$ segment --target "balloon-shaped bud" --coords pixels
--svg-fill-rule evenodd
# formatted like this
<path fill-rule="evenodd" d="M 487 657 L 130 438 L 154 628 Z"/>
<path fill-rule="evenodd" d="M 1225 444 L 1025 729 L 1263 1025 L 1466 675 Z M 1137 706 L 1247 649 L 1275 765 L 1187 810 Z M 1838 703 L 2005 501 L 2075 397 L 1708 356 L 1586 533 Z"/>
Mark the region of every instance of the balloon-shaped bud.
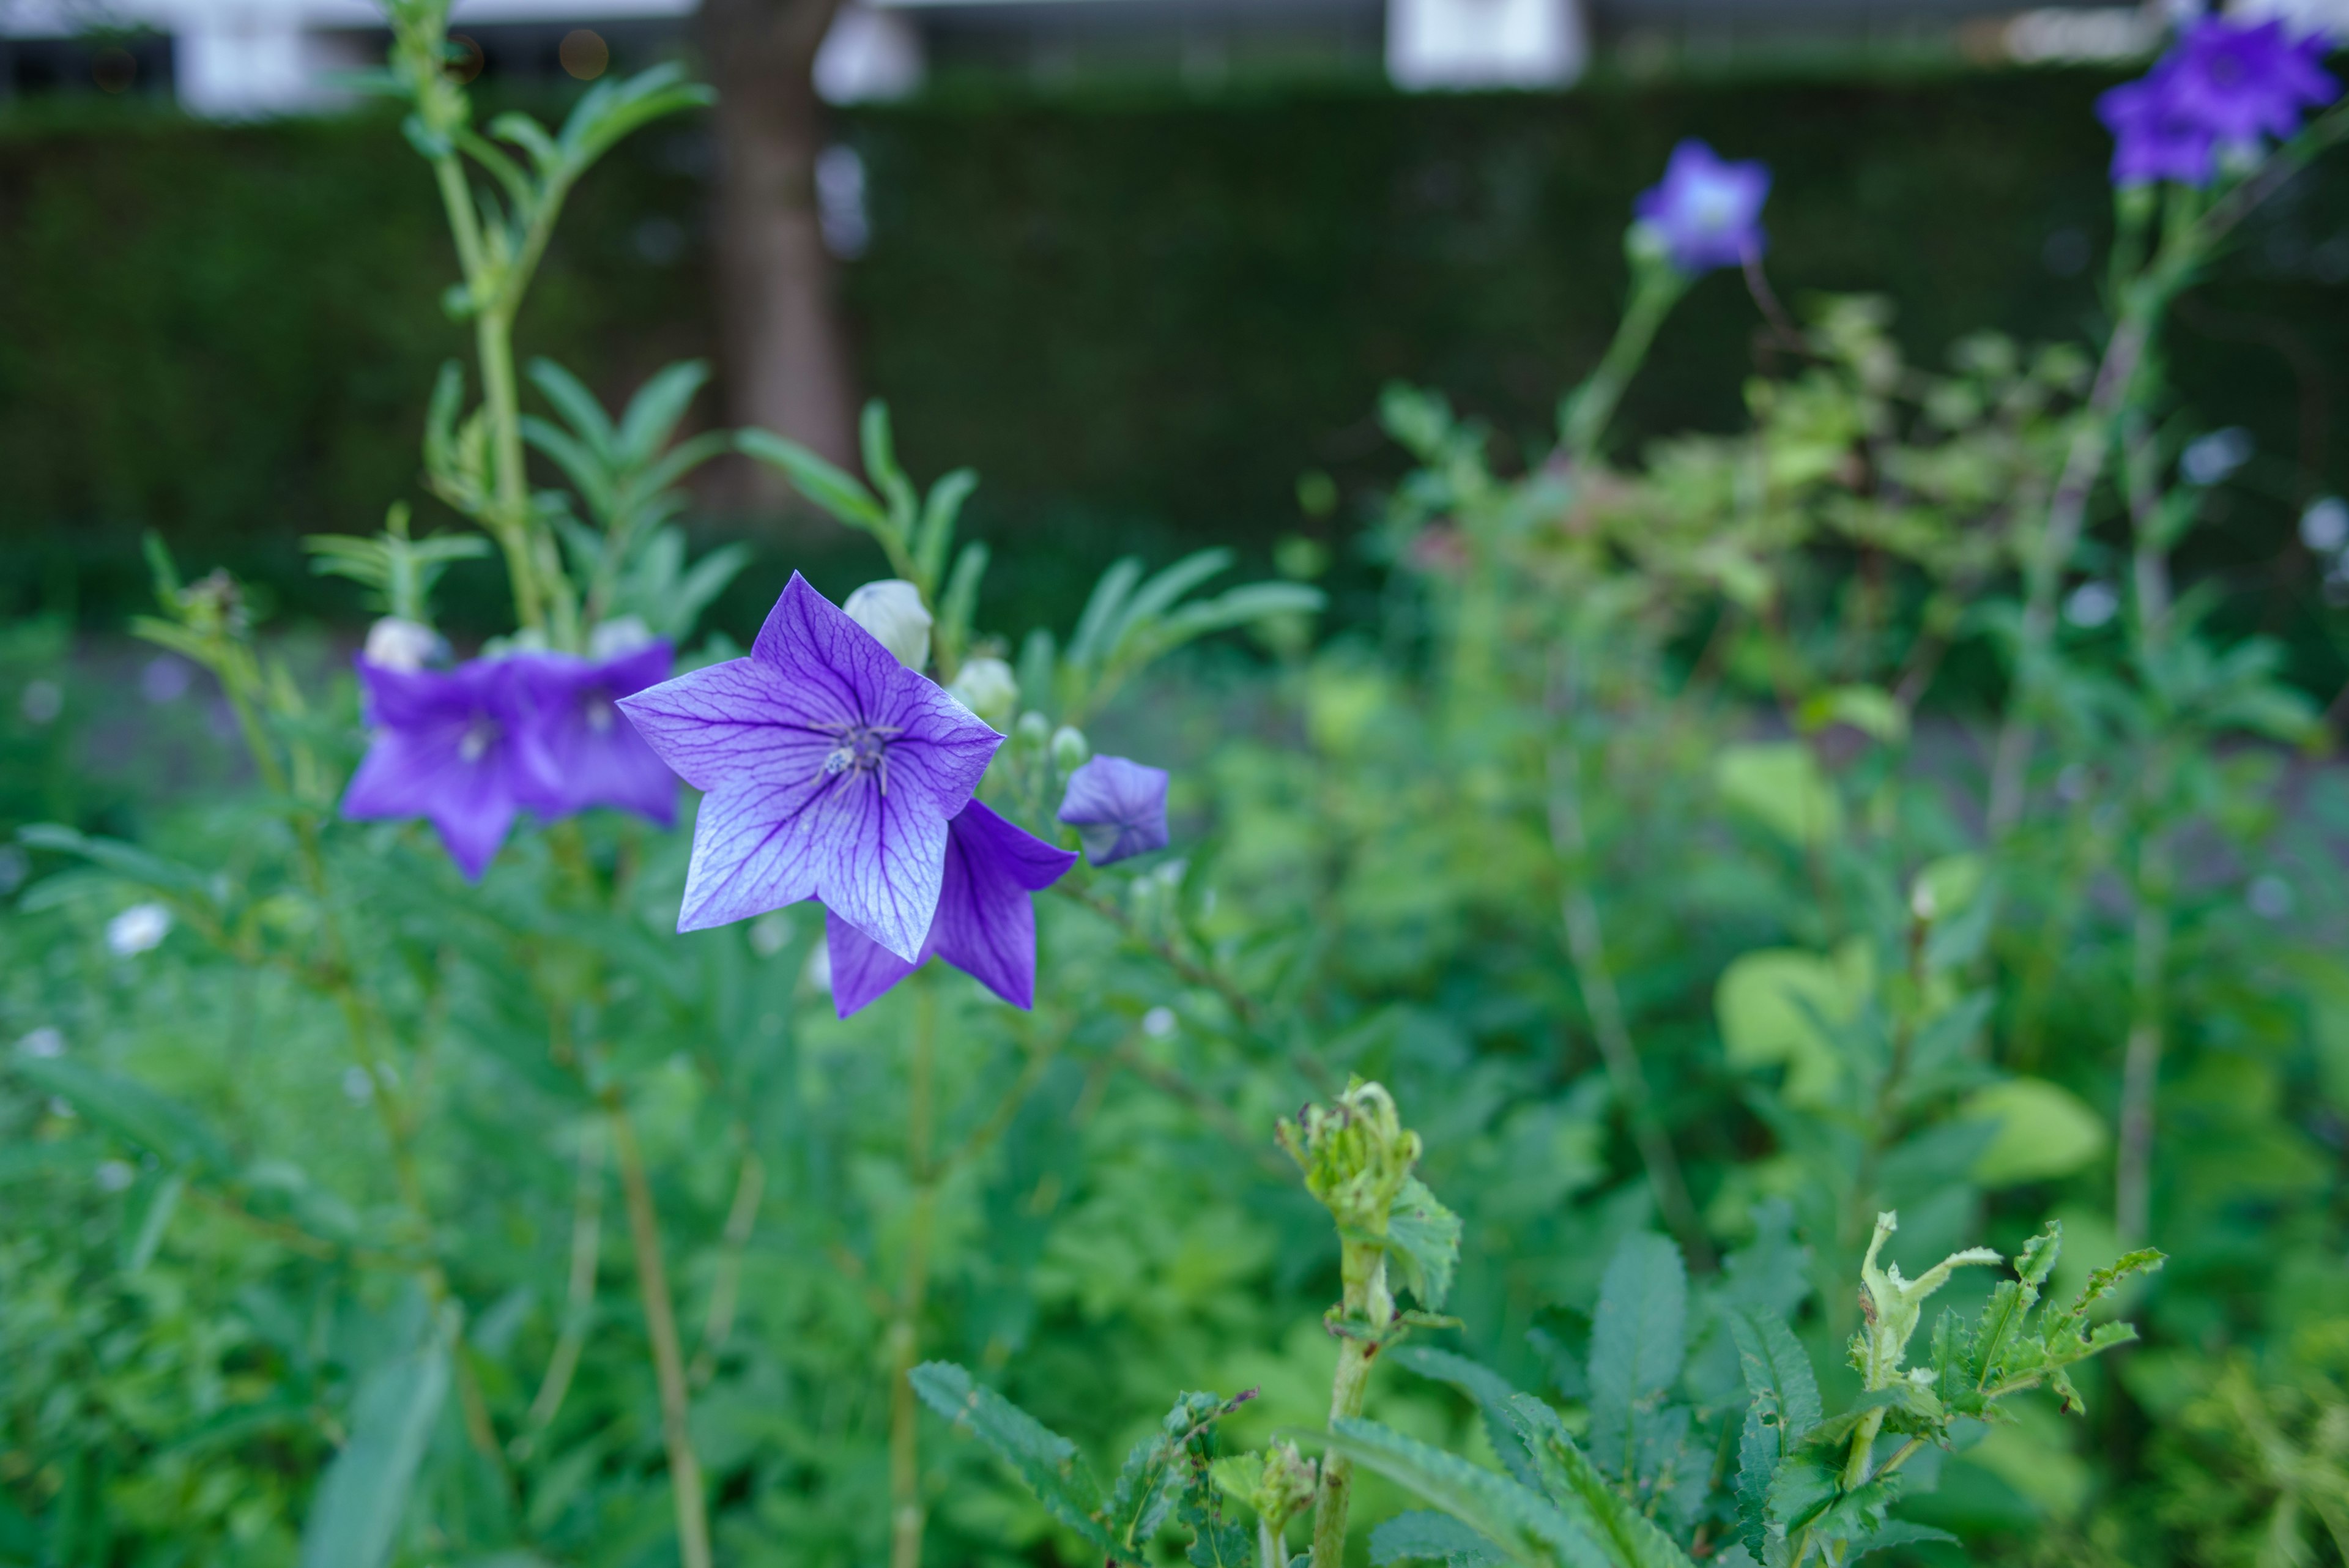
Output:
<path fill-rule="evenodd" d="M 842 607 L 846 615 L 875 638 L 905 667 L 919 671 L 928 663 L 932 618 L 916 586 L 902 579 L 885 579 L 864 585 L 852 593 Z"/>

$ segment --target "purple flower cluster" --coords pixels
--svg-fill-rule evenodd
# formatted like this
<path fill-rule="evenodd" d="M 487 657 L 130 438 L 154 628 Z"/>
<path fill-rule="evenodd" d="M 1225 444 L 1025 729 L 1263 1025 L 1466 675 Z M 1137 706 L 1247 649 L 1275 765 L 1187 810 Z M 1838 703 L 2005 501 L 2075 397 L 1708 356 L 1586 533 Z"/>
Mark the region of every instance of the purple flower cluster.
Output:
<path fill-rule="evenodd" d="M 935 956 L 966 971 L 1011 1005 L 1032 1006 L 1037 939 L 1031 896 L 1058 881 L 1077 857 L 1030 834 L 973 797 L 1003 738 L 794 574 L 746 657 L 688 673 L 626 698 L 620 706 L 662 760 L 703 792 L 678 926 L 681 932 L 730 922 L 811 898 L 824 904 L 834 1006 L 843 1018 L 861 1010 Z M 1157 777 L 1124 780 L 1103 810 L 1128 818 L 1118 836 L 1143 847 L 1164 844 L 1164 774 L 1104 757 L 1080 769 L 1070 794 L 1084 812 L 1078 782 L 1107 764 Z"/>
<path fill-rule="evenodd" d="M 2127 186 L 2166 180 L 2201 188 L 2216 176 L 2222 153 L 2255 155 L 2267 139 L 2286 139 L 2297 132 L 2305 112 L 2338 99 L 2341 86 L 2322 66 L 2326 43 L 2318 34 L 2293 38 L 2279 18 L 2249 26 L 2213 16 L 2192 22 L 2145 78 L 2107 91 L 2098 99 L 2097 113 L 2116 137 L 2111 175 L 2115 184 Z"/>
<path fill-rule="evenodd" d="M 620 722 L 619 701 L 666 676 L 673 659 L 669 644 L 657 641 L 614 657 L 596 659 L 531 651 L 437 670 L 360 658 L 357 660 L 373 737 L 341 803 L 344 816 L 358 819 L 424 816 L 432 822 L 455 862 L 469 879 L 481 877 L 523 810 L 550 820 L 601 805 L 631 811 L 666 826 L 674 818 L 676 781 L 632 726 Z"/>
<path fill-rule="evenodd" d="M 1674 268 L 1691 275 L 1720 267 L 1743 265 L 1747 256 L 1758 254 L 1766 242 L 1758 219 L 1772 181 L 1768 169 L 1758 161 L 1724 161 L 1702 140 L 1689 138 L 1675 147 L 1661 182 L 1635 199 L 1635 218 L 1655 234 Z"/>

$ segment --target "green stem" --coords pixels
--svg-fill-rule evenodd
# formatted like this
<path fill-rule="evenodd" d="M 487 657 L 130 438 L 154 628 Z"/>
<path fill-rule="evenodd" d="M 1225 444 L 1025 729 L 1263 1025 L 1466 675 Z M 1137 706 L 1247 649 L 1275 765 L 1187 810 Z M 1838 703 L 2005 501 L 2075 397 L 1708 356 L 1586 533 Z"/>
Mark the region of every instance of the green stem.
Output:
<path fill-rule="evenodd" d="M 1258 1568 L 1287 1568 L 1285 1546 L 1280 1532 L 1276 1531 L 1268 1519 L 1258 1518 Z"/>
<path fill-rule="evenodd" d="M 1689 280 L 1662 262 L 1637 262 L 1632 295 L 1616 333 L 1601 360 L 1586 381 L 1568 397 L 1562 418 L 1562 444 L 1578 465 L 1591 461 L 1620 400 L 1646 356 L 1660 326 L 1686 288 Z"/>
<path fill-rule="evenodd" d="M 546 615 L 533 543 L 512 343 L 512 318 L 502 307 L 480 309 L 476 316 L 476 338 L 490 428 L 495 488 L 489 522 L 506 560 L 519 623 L 524 630 L 544 630 Z"/>
<path fill-rule="evenodd" d="M 1383 1240 L 1341 1241 L 1342 1316 L 1348 1332 L 1340 1342 L 1338 1366 L 1333 1377 L 1330 1417 L 1332 1430 L 1339 1420 L 1359 1417 L 1362 1411 L 1370 1373 L 1384 1333 L 1392 1325 L 1396 1312 L 1386 1277 L 1386 1252 Z M 1343 1568 L 1352 1477 L 1350 1461 L 1338 1455 L 1324 1453 L 1313 1524 L 1311 1568 Z"/>
<path fill-rule="evenodd" d="M 625 1103 L 616 1090 L 605 1090 L 603 1098 L 626 1203 L 641 1300 L 653 1352 L 683 1568 L 712 1568 L 702 1472 L 689 1431 L 688 1380 L 671 1295 L 666 1277 L 658 1225 L 644 1160 Z"/>
<path fill-rule="evenodd" d="M 913 1192 L 895 1315 L 889 1331 L 890 1406 L 891 1568 L 919 1568 L 926 1520 L 920 1487 L 918 1407 L 909 1376 L 919 1357 L 919 1319 L 925 1304 L 929 1244 L 934 1215 L 936 1173 L 932 1167 L 934 1056 L 937 1003 L 933 985 L 916 976 L 908 1076 L 907 1123 L 907 1164 Z"/>
<path fill-rule="evenodd" d="M 2137 907 L 2132 939 L 2133 997 L 2131 1025 L 2125 1050 L 2115 1193 L 2116 1225 L 2122 1248 L 2139 1246 L 2148 1232 L 2151 1177 L 2159 1068 L 2165 1042 L 2164 976 L 2171 931 L 2168 905 L 2169 857 L 2165 836 L 2157 828 L 2148 829 L 2139 849 Z"/>

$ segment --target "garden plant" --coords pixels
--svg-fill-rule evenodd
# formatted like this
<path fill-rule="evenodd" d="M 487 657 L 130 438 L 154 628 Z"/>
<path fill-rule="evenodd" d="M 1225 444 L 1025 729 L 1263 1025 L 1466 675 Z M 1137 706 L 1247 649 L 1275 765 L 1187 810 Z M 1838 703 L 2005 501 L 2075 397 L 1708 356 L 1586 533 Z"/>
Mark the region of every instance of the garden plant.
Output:
<path fill-rule="evenodd" d="M 1764 268 L 1768 171 L 1686 141 L 1631 217 L 1621 330 L 1537 435 L 1495 431 L 1404 385 L 1378 411 L 1409 468 L 1340 538 L 1383 585 L 1371 625 L 1320 626 L 1332 539 L 1300 528 L 1266 580 L 1223 587 L 1227 552 L 1114 565 L 1063 624 L 1012 633 L 986 620 L 988 545 L 957 532 L 973 472 L 916 482 L 876 402 L 853 473 L 768 431 L 688 430 L 704 366 L 667 368 L 615 408 L 512 335 L 568 192 L 621 136 L 709 99 L 673 67 L 592 88 L 556 130 L 513 112 L 475 126 L 437 0 L 393 0 L 388 92 L 447 211 L 457 269 L 443 303 L 471 350 L 429 390 L 420 466 L 444 525 L 392 499 L 380 531 L 312 538 L 313 561 L 376 600 L 355 670 L 152 541 L 151 663 L 78 660 L 54 621 L 5 629 L 0 945 L 0 1564 L 65 1565 L 1374 1564 L 2320 1563 L 2349 1559 L 2349 985 L 2337 866 L 2349 820 L 2324 715 L 2268 642 L 2220 629 L 2228 586 L 2173 567 L 2227 489 L 2280 480 L 2164 379 L 2167 313 L 2348 122 L 2317 42 L 2274 22 L 2195 21 L 2100 109 L 2116 144 L 2106 313 L 2084 344 L 1966 338 L 1937 371 L 1909 363 L 1873 299 L 1781 299 Z M 689 547 L 686 480 L 721 454 L 772 465 L 812 507 L 871 539 L 879 577 L 834 601 L 792 573 L 747 648 L 699 624 L 748 552 Z M 1743 280 L 1758 319 L 1744 428 L 1618 450 L 1612 415 L 1680 298 Z M 434 591 L 450 572 L 502 574 L 512 625 L 464 659 L 435 626 Z M 2349 584 L 2349 505 L 2302 495 L 2309 591 Z M 143 710 L 128 765 L 106 729 Z"/>

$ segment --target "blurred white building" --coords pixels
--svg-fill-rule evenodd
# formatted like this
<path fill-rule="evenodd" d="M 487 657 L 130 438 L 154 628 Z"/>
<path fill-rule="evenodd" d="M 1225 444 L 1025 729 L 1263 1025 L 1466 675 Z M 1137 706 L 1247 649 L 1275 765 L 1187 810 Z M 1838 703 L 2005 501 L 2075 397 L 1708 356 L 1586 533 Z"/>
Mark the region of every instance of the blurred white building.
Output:
<path fill-rule="evenodd" d="M 903 97 L 936 72 L 987 69 L 1043 79 L 1153 72 L 1206 80 L 1266 67 L 1361 70 L 1378 67 L 1406 89 L 1564 87 L 1577 79 L 1598 47 L 1636 67 L 1797 47 L 1962 47 L 1967 54 L 2036 61 L 2123 57 L 2146 48 L 2174 0 L 2017 9 L 2013 0 L 850 0 L 818 61 L 819 88 L 839 102 Z M 379 58 L 385 32 L 370 0 L 0 0 L 0 93 L 84 87 L 168 90 L 196 112 L 233 119 L 321 108 L 339 97 L 335 73 Z M 695 0 L 456 0 L 452 21 L 499 74 L 544 77 L 607 60 L 625 68 L 657 56 L 690 26 Z M 2302 25 L 2349 33 L 2349 0 L 2249 0 L 2238 8 L 2286 14 Z M 563 42 L 584 31 L 594 37 L 566 53 Z"/>

